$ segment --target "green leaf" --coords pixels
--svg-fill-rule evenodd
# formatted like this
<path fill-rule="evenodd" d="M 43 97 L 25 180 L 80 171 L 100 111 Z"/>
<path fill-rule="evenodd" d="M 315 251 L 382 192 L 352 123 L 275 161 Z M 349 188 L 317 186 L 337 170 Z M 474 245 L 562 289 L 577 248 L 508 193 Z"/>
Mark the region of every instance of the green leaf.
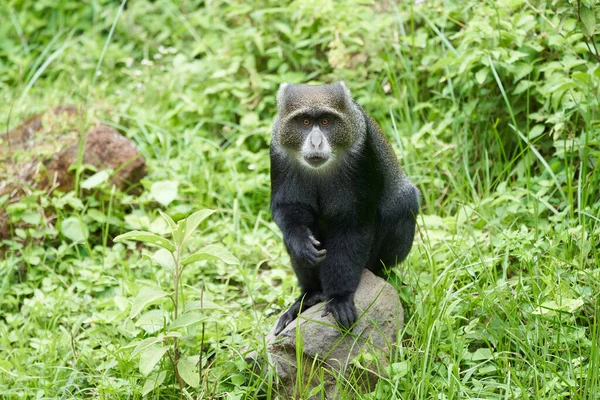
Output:
<path fill-rule="evenodd" d="M 531 313 L 541 315 L 546 314 L 553 313 L 557 311 L 570 313 L 574 313 L 578 309 L 584 305 L 584 302 L 582 298 L 568 298 L 562 297 L 559 302 L 551 300 L 545 302 L 535 310 Z"/>
<path fill-rule="evenodd" d="M 136 327 L 140 327 L 150 334 L 155 334 L 153 333 L 160 332 L 164 328 L 166 323 L 169 321 L 168 314 L 166 311 L 158 309 L 153 309 L 140 315 L 135 324 Z"/>
<path fill-rule="evenodd" d="M 145 376 L 149 374 L 167 351 L 168 351 L 169 347 L 168 346 L 154 345 L 147 348 L 142 354 L 140 358 L 139 367 L 140 373 Z"/>
<path fill-rule="evenodd" d="M 208 300 L 204 300 L 202 301 L 195 301 L 187 302 L 186 304 L 185 311 L 188 312 L 194 310 L 217 309 L 223 310 L 225 307 L 222 305 L 220 305 Z"/>
<path fill-rule="evenodd" d="M 171 252 L 165 249 L 161 248 L 154 253 L 151 258 L 153 261 L 157 263 L 162 267 L 172 272 L 175 271 L 175 262 L 173 256 Z"/>
<path fill-rule="evenodd" d="M 139 314 L 143 308 L 149 304 L 168 296 L 168 293 L 156 288 L 143 288 L 140 292 L 136 297 L 133 303 L 130 313 L 130 318 L 133 318 Z"/>
<path fill-rule="evenodd" d="M 81 183 L 81 187 L 88 190 L 93 188 L 99 186 L 104 183 L 109 179 L 112 172 L 111 170 L 103 170 L 96 173 L 85 180 Z"/>
<path fill-rule="evenodd" d="M 154 183 L 151 188 L 151 196 L 158 202 L 166 208 L 177 196 L 178 182 L 172 181 L 160 181 Z"/>
<path fill-rule="evenodd" d="M 409 371 L 409 366 L 410 368 L 408 361 L 401 361 L 403 362 L 393 363 L 391 366 L 391 375 L 396 379 L 401 378 L 407 375 Z"/>
<path fill-rule="evenodd" d="M 169 330 L 172 330 L 190 326 L 204 321 L 206 318 L 202 313 L 196 312 L 192 312 L 181 315 L 169 326 Z"/>
<path fill-rule="evenodd" d="M 593 11 L 589 7 L 582 6 L 580 10 L 580 15 L 582 23 L 584 27 L 584 32 L 586 36 L 591 37 L 595 34 L 596 23 L 595 19 L 595 15 Z"/>
<path fill-rule="evenodd" d="M 67 238 L 75 242 L 82 242 L 86 240 L 89 235 L 89 232 L 86 224 L 85 224 L 77 217 L 73 216 L 64 220 L 61 225 L 61 233 Z"/>
<path fill-rule="evenodd" d="M 476 350 L 476 351 L 465 356 L 465 358 L 474 361 L 490 360 L 494 357 L 493 356 L 491 349 L 487 348 L 480 348 Z"/>
<path fill-rule="evenodd" d="M 125 240 L 131 240 L 154 244 L 163 248 L 173 253 L 176 249 L 172 243 L 165 239 L 155 234 L 148 232 L 134 230 L 118 236 L 114 240 L 114 242 L 117 242 Z"/>
<path fill-rule="evenodd" d="M 162 336 L 157 336 L 159 337 L 150 337 L 141 341 L 136 347 L 130 356 L 130 360 L 131 360 L 140 353 L 152 345 L 162 341 Z"/>
<path fill-rule="evenodd" d="M 179 374 L 184 381 L 190 386 L 195 388 L 198 387 L 200 381 L 199 378 L 199 372 L 197 366 L 193 362 L 185 358 L 179 360 L 177 365 Z"/>
<path fill-rule="evenodd" d="M 182 246 L 186 239 L 186 228 L 185 221 L 179 221 L 176 225 L 175 229 L 173 231 L 173 238 L 175 242 L 178 247 Z"/>
<path fill-rule="evenodd" d="M 173 230 L 174 230 L 176 226 L 176 225 L 172 218 L 168 215 L 160 210 L 158 210 L 159 213 L 164 219 L 168 224 L 172 231 Z"/>
<path fill-rule="evenodd" d="M 130 307 L 130 305 L 127 299 L 121 296 L 117 295 L 115 296 L 114 296 L 113 300 L 115 304 L 119 310 L 124 311 Z"/>
<path fill-rule="evenodd" d="M 93 219 L 95 221 L 103 224 L 106 223 L 107 219 L 106 215 L 97 209 L 91 208 L 87 210 L 87 215 Z"/>
<path fill-rule="evenodd" d="M 530 129 L 529 134 L 529 139 L 533 139 L 539 136 L 544 133 L 545 127 L 543 124 L 538 124 L 536 125 Z"/>
<path fill-rule="evenodd" d="M 186 241 L 190 237 L 201 223 L 208 217 L 216 211 L 216 210 L 203 209 L 192 214 L 185 219 L 186 223 L 185 236 Z"/>
<path fill-rule="evenodd" d="M 475 78 L 476 80 L 480 85 L 484 83 L 486 78 L 488 74 L 488 68 L 482 68 L 475 74 Z"/>
<path fill-rule="evenodd" d="M 37 225 L 41 223 L 41 216 L 39 212 L 35 211 L 27 211 L 22 214 L 21 219 L 28 224 L 33 225 Z"/>
<path fill-rule="evenodd" d="M 144 384 L 141 392 L 142 396 L 145 396 L 152 391 L 161 385 L 164 381 L 166 377 L 166 371 L 162 371 L 157 374 L 154 374 L 147 378 Z"/>
<path fill-rule="evenodd" d="M 164 237 L 167 235 L 172 234 L 172 230 L 166 221 L 161 217 L 157 217 L 149 224 L 148 229 L 149 232 L 159 235 L 159 236 Z"/>
<path fill-rule="evenodd" d="M 246 377 L 245 375 L 240 373 L 236 373 L 229 376 L 229 378 L 232 384 L 237 387 L 242 386 L 246 381 Z"/>
<path fill-rule="evenodd" d="M 227 249 L 222 246 L 218 245 L 209 245 L 200 250 L 184 259 L 181 263 L 182 266 L 194 262 L 202 260 L 213 259 L 218 259 L 228 264 L 232 265 L 239 264 L 238 259 L 230 253 Z"/>

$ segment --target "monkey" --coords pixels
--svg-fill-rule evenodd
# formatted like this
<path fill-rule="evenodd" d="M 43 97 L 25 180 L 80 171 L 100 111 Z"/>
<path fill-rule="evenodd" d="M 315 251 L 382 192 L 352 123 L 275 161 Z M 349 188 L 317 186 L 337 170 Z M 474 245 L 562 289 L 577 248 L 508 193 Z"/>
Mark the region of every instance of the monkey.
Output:
<path fill-rule="evenodd" d="M 413 245 L 420 193 L 400 167 L 395 153 L 378 125 L 352 97 L 344 82 L 322 85 L 293 84 L 282 83 L 277 94 L 277 113 L 273 127 L 270 147 L 271 209 L 273 220 L 282 232 L 283 240 L 302 293 L 279 319 L 274 331 L 276 336 L 304 310 L 322 301 L 327 301 L 322 316 L 331 314 L 339 327 L 349 330 L 357 319 L 354 297 L 363 269 L 367 268 L 377 274 L 381 273 L 383 266 L 392 267 L 405 259 Z"/>

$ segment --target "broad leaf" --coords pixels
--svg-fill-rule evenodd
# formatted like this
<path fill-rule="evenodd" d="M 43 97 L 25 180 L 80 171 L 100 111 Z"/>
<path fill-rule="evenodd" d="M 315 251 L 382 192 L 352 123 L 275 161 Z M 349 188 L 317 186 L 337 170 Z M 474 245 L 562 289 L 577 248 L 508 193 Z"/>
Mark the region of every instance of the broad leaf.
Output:
<path fill-rule="evenodd" d="M 393 363 L 391 366 L 391 374 L 395 379 L 401 378 L 407 375 L 410 369 L 410 365 L 409 365 L 408 361 L 401 361 L 403 362 Z"/>
<path fill-rule="evenodd" d="M 173 231 L 173 237 L 174 241 L 179 248 L 185 241 L 186 239 L 186 228 L 185 221 L 179 221 L 176 225 L 174 230 Z"/>
<path fill-rule="evenodd" d="M 149 304 L 168 296 L 168 293 L 163 291 L 159 289 L 151 288 L 143 288 L 140 292 L 136 297 L 133 303 L 130 313 L 130 318 L 133 318 L 139 314 L 141 310 Z"/>
<path fill-rule="evenodd" d="M 579 298 L 568 298 L 562 297 L 559 302 L 552 300 L 546 301 L 540 306 L 535 309 L 531 314 L 537 314 L 542 315 L 556 312 L 560 312 L 573 313 L 584 305 L 584 301 L 581 297 Z"/>
<path fill-rule="evenodd" d="M 185 311 L 188 312 L 193 310 L 214 309 L 218 309 L 222 310 L 225 308 L 221 305 L 220 305 L 208 300 L 204 300 L 202 301 L 193 301 L 186 303 Z"/>
<path fill-rule="evenodd" d="M 91 176 L 85 180 L 81 183 L 81 187 L 88 190 L 98 186 L 106 182 L 109 178 L 111 174 L 111 170 L 102 170 Z"/>
<path fill-rule="evenodd" d="M 588 7 L 582 6 L 580 10 L 581 21 L 582 21 L 584 28 L 584 33 L 590 37 L 594 36 L 595 32 L 596 24 L 594 11 Z"/>
<path fill-rule="evenodd" d="M 154 309 L 141 314 L 134 325 L 143 329 L 148 333 L 151 334 L 162 331 L 166 324 L 169 320 L 169 313 L 166 311 L 158 309 Z"/>
<path fill-rule="evenodd" d="M 474 361 L 478 361 L 489 360 L 493 359 L 493 354 L 491 349 L 482 347 L 476 350 L 472 353 L 467 352 L 464 356 L 465 359 Z"/>
<path fill-rule="evenodd" d="M 192 312 L 181 315 L 169 326 L 169 330 L 172 330 L 190 326 L 204 321 L 206 318 L 202 313 L 196 312 Z"/>
<path fill-rule="evenodd" d="M 177 365 L 179 374 L 184 381 L 190 386 L 195 388 L 198 387 L 200 381 L 199 378 L 199 372 L 197 366 L 193 362 L 185 358 L 179 360 Z"/>
<path fill-rule="evenodd" d="M 160 181 L 154 183 L 151 188 L 151 196 L 158 202 L 166 208 L 177 196 L 178 182 L 172 181 Z"/>
<path fill-rule="evenodd" d="M 165 239 L 159 236 L 149 232 L 135 230 L 118 236 L 114 240 L 114 242 L 117 242 L 125 240 L 131 240 L 138 241 L 146 243 L 150 243 L 161 247 L 169 251 L 173 252 L 176 250 L 172 243 Z"/>
<path fill-rule="evenodd" d="M 168 351 L 169 347 L 168 346 L 154 345 L 147 348 L 142 354 L 140 358 L 139 367 L 140 373 L 145 376 L 149 374 L 167 351 Z"/>
<path fill-rule="evenodd" d="M 172 272 L 175 270 L 175 263 L 173 255 L 170 251 L 161 248 L 154 253 L 151 258 L 153 261 L 157 263 L 162 267 Z"/>
<path fill-rule="evenodd" d="M 481 68 L 475 75 L 476 80 L 479 84 L 483 84 L 488 74 L 489 69 L 487 68 Z"/>
<path fill-rule="evenodd" d="M 210 245 L 203 248 L 194 254 L 189 256 L 182 261 L 180 265 L 186 265 L 190 263 L 202 260 L 213 259 L 218 259 L 230 265 L 239 264 L 238 259 L 230 253 L 227 249 L 222 246 L 218 245 Z"/>
<path fill-rule="evenodd" d="M 186 241 L 194 232 L 201 223 L 208 217 L 216 211 L 214 210 L 205 209 L 196 212 L 192 214 L 185 219 L 186 223 L 185 234 Z"/>
<path fill-rule="evenodd" d="M 176 224 L 170 216 L 160 210 L 159 209 L 159 213 L 168 224 L 171 229 L 171 230 L 175 229 Z"/>
<path fill-rule="evenodd" d="M 61 225 L 61 233 L 67 238 L 75 242 L 82 242 L 86 240 L 89 235 L 89 232 L 86 224 L 81 221 L 78 217 L 73 216 L 64 220 Z"/>
<path fill-rule="evenodd" d="M 159 337 L 152 337 L 142 340 L 137 346 L 131 354 L 130 356 L 130 360 L 150 346 L 157 343 L 162 341 L 162 336 L 157 336 Z"/>
<path fill-rule="evenodd" d="M 539 136 L 544 133 L 545 127 L 543 124 L 537 124 L 531 128 L 528 135 L 529 139 L 533 139 Z"/>
<path fill-rule="evenodd" d="M 147 378 L 144 384 L 141 392 L 142 396 L 145 396 L 152 391 L 161 385 L 164 381 L 166 377 L 166 371 L 162 371 L 157 374 L 154 374 Z"/>

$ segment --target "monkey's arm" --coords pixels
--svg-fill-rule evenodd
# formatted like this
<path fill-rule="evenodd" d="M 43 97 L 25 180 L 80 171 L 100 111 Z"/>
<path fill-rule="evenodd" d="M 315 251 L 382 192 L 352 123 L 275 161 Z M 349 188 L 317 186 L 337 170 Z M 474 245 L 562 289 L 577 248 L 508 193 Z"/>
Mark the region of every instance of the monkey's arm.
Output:
<path fill-rule="evenodd" d="M 310 227 L 314 226 L 315 222 L 314 213 L 306 206 L 298 204 L 272 204 L 272 214 L 274 220 L 282 232 L 285 245 L 293 256 L 305 261 L 311 265 L 316 265 L 325 259 L 327 251 L 319 248 L 321 244 L 314 236 Z"/>
<path fill-rule="evenodd" d="M 323 290 L 329 302 L 325 307 L 324 314 L 331 313 L 338 324 L 343 327 L 348 328 L 356 321 L 357 315 L 354 303 L 354 295 L 359 283 L 361 274 L 368 261 L 370 251 L 374 238 L 374 227 L 366 224 L 339 224 L 329 235 L 327 243 L 328 251 L 327 257 L 320 266 L 320 276 Z"/>

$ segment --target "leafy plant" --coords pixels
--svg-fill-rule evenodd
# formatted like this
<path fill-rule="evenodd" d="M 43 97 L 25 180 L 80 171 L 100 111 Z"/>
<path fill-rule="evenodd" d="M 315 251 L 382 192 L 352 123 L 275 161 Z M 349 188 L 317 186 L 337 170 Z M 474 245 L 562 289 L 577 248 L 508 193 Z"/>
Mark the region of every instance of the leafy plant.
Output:
<path fill-rule="evenodd" d="M 201 362 L 201 356 L 189 355 L 182 351 L 180 341 L 182 334 L 188 327 L 203 323 L 205 319 L 201 309 L 185 309 L 185 299 L 180 282 L 181 276 L 187 265 L 202 260 L 218 260 L 231 265 L 240 263 L 225 247 L 218 245 L 208 245 L 185 257 L 185 245 L 201 223 L 215 211 L 211 210 L 200 210 L 175 223 L 171 217 L 160 211 L 171 231 L 171 241 L 153 233 L 144 231 L 133 231 L 117 236 L 115 242 L 130 240 L 154 245 L 161 248 L 151 256 L 152 260 L 170 272 L 172 277 L 172 287 L 170 291 L 164 291 L 159 287 L 143 288 L 135 298 L 130 310 L 129 317 L 134 320 L 149 305 L 161 302 L 169 298 L 173 304 L 170 310 L 164 305 L 139 317 L 145 324 L 156 328 L 155 333 L 139 342 L 131 354 L 131 358 L 140 356 L 139 369 L 143 376 L 148 376 L 166 354 L 172 363 L 173 371 L 180 388 L 184 388 L 185 384 L 195 388 L 199 386 L 201 373 L 199 366 Z M 166 377 L 163 370 L 147 379 L 142 390 L 142 394 L 147 394 L 163 382 Z"/>

